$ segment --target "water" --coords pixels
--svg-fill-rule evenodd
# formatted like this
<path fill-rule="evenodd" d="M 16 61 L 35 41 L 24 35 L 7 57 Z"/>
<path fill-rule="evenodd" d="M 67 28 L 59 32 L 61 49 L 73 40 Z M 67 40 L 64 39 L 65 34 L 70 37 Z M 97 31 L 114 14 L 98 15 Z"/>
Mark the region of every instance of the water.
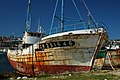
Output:
<path fill-rule="evenodd" d="M 9 72 L 15 71 L 14 70 L 10 64 L 7 57 L 7 53 L 5 52 L 0 52 L 0 73 Z"/>

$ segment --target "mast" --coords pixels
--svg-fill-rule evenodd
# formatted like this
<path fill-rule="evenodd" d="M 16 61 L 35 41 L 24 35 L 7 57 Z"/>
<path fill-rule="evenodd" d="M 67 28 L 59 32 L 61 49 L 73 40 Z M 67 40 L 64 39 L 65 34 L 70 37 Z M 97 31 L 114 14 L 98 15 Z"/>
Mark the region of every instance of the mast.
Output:
<path fill-rule="evenodd" d="M 64 29 L 64 0 L 62 0 L 61 11 L 61 21 L 60 23 L 61 33 Z"/>
<path fill-rule="evenodd" d="M 30 2 L 32 1 L 29 0 L 28 3 L 27 15 L 26 24 L 26 31 L 28 32 L 30 28 L 31 23 L 31 19 L 30 10 Z"/>

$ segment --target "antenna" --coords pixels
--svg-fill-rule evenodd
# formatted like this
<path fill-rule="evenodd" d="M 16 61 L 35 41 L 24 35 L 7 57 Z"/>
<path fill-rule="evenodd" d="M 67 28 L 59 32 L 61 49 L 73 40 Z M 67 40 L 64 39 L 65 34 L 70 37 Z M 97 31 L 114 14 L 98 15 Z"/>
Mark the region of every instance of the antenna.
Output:
<path fill-rule="evenodd" d="M 31 23 L 31 19 L 30 10 L 30 2 L 32 1 L 29 0 L 28 3 L 27 15 L 26 26 L 26 31 L 28 32 L 30 28 Z"/>

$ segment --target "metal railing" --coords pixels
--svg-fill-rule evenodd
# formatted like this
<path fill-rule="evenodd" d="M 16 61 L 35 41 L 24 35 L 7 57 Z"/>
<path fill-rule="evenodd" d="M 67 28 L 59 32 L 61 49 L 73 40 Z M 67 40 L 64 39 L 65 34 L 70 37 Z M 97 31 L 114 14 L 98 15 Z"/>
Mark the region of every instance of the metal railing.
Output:
<path fill-rule="evenodd" d="M 76 30 L 80 30 L 89 29 L 87 28 L 90 27 L 90 29 L 95 28 L 104 28 L 104 29 L 107 33 L 108 29 L 107 27 L 104 23 L 100 22 L 96 22 L 96 24 L 95 26 L 95 22 L 91 22 L 90 26 L 88 26 L 88 25 L 87 21 L 84 26 L 83 23 L 84 22 L 80 22 L 76 23 L 72 23 L 64 25 L 64 29 L 63 27 L 64 30 L 62 32 L 72 31 Z M 51 33 L 51 34 L 60 33 L 61 32 L 60 27 L 59 25 L 58 27 L 54 27 L 51 29 Z M 50 30 L 50 29 L 49 29 L 44 32 L 48 33 Z"/>

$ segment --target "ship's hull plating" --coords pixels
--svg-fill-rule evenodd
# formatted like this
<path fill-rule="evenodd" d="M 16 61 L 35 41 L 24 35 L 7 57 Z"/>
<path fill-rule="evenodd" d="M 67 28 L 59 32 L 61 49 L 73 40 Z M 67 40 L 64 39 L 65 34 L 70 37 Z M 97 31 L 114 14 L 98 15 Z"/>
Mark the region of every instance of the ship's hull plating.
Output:
<path fill-rule="evenodd" d="M 37 75 L 41 73 L 55 74 L 58 73 L 74 72 L 89 71 L 90 71 L 93 65 L 95 58 L 96 54 L 97 54 L 99 49 L 100 49 L 102 43 L 104 43 L 107 39 L 106 35 L 102 34 L 68 34 L 70 35 L 66 35 L 49 38 L 42 40 L 41 41 L 37 43 L 38 47 L 39 48 L 34 49 L 34 46 L 33 49 L 35 50 L 34 53 L 28 53 L 20 55 L 14 55 L 10 53 L 8 53 L 8 57 L 11 64 L 17 71 L 23 74 L 29 75 L 33 75 L 33 74 Z"/>

